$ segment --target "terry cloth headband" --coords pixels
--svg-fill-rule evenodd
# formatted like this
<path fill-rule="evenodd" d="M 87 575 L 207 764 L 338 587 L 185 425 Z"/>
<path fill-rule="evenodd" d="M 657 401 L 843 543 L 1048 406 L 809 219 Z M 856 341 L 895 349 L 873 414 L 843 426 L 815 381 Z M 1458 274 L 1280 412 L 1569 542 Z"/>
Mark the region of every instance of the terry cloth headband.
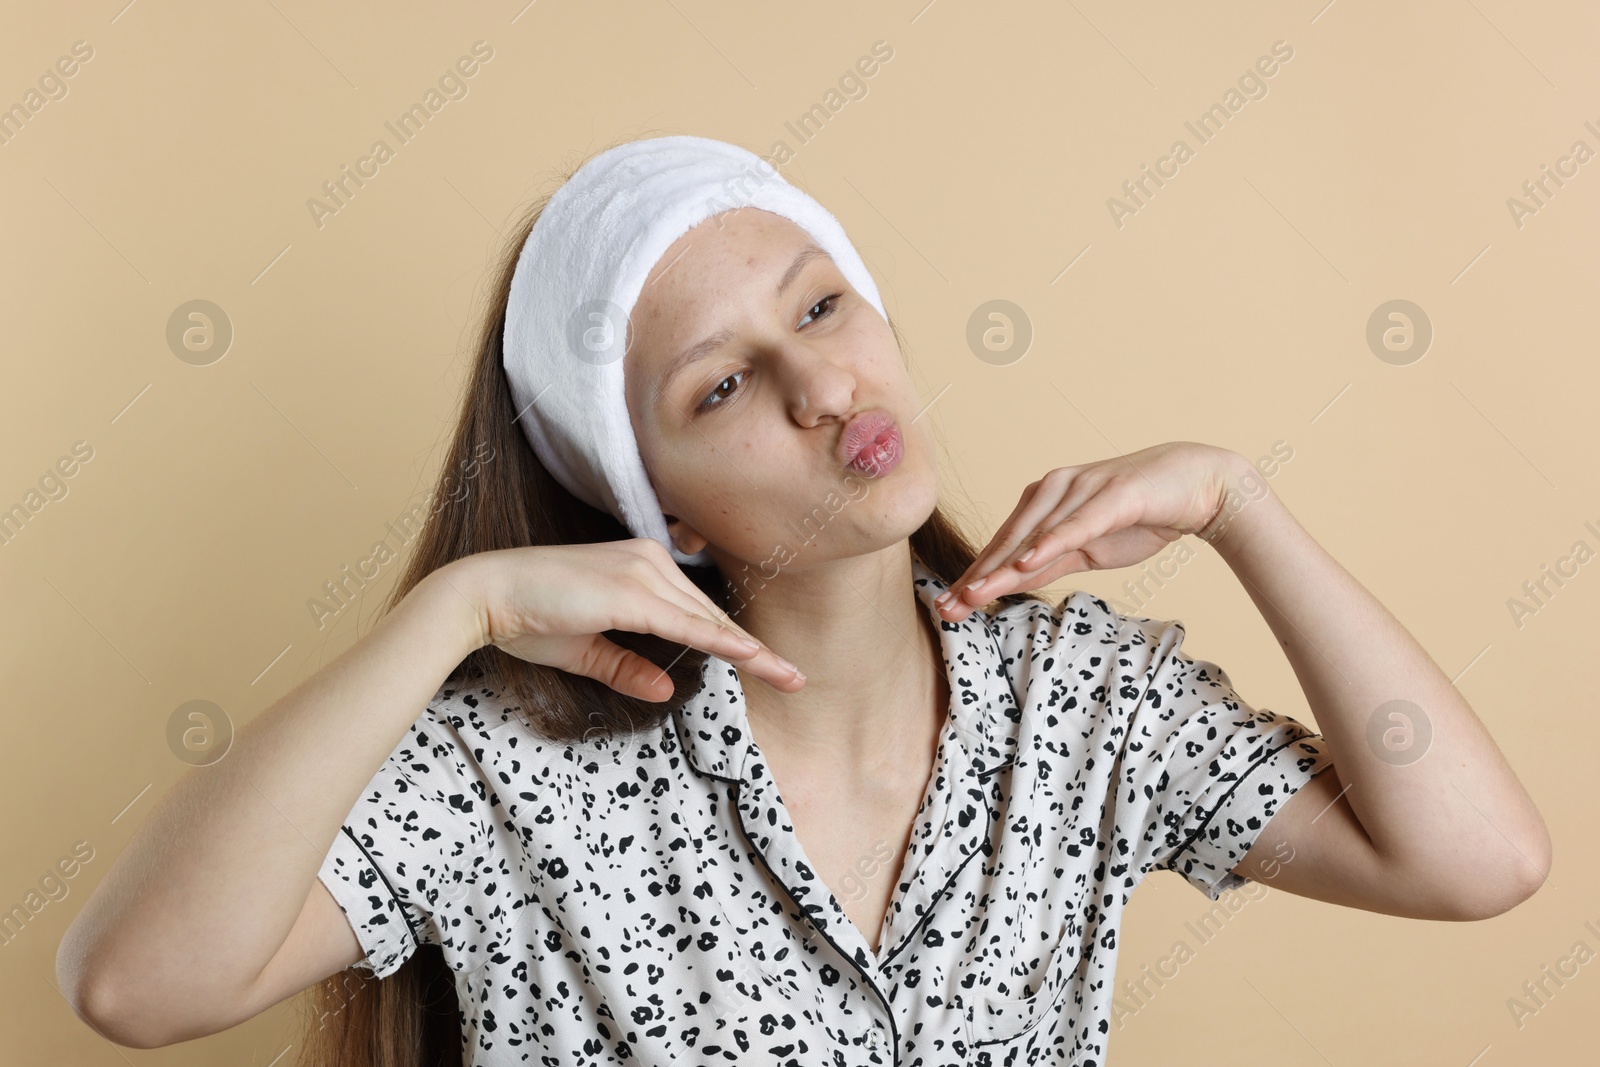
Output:
<path fill-rule="evenodd" d="M 712 566 L 708 551 L 687 555 L 672 545 L 658 498 L 648 478 L 627 411 L 624 389 L 624 357 L 631 311 L 653 266 L 679 237 L 704 220 L 728 210 L 752 206 L 785 217 L 804 229 L 832 259 L 850 285 L 888 320 L 873 278 L 835 217 L 756 154 L 732 144 L 696 136 L 674 135 L 633 141 L 601 152 L 576 172 L 551 196 L 522 248 L 511 284 L 504 331 L 504 366 L 521 424 L 538 458 L 558 482 L 580 500 L 615 517 L 636 536 L 657 539 L 681 565 Z"/>

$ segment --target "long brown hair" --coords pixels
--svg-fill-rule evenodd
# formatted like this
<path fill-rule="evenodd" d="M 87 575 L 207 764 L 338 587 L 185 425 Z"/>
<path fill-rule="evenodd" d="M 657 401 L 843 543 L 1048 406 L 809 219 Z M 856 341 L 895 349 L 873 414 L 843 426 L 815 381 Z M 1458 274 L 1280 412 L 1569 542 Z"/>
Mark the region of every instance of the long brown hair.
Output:
<path fill-rule="evenodd" d="M 391 611 L 426 575 L 451 562 L 479 552 L 517 547 L 596 543 L 633 537 L 618 520 L 575 499 L 538 461 L 519 423 L 503 365 L 503 330 L 510 286 L 520 249 L 554 191 L 535 200 L 510 238 L 492 280 L 491 301 L 476 345 L 477 358 L 464 391 L 459 417 L 431 498 L 436 502 L 415 541 L 415 550 L 378 615 Z M 351 967 L 308 989 L 300 1067 L 461 1067 L 461 1022 L 453 975 L 438 946 L 423 944 L 392 974 L 380 981 Z M 533 731 L 557 741 L 574 742 L 644 730 L 658 725 L 697 692 L 706 652 L 684 648 L 657 635 L 610 629 L 606 638 L 666 668 L 675 690 L 667 701 L 649 702 L 617 692 L 597 680 L 521 660 L 490 644 L 471 653 L 450 675 L 451 684 L 467 679 L 503 694 Z M 909 539 L 911 548 L 932 571 L 948 582 L 970 567 L 979 551 L 941 504 Z M 716 568 L 685 566 L 682 571 L 723 610 L 735 615 L 735 591 Z M 1030 591 L 998 597 L 996 604 L 1045 599 Z M 890 324 L 903 355 L 906 347 L 891 319 Z M 588 159 L 565 169 L 564 182 Z"/>

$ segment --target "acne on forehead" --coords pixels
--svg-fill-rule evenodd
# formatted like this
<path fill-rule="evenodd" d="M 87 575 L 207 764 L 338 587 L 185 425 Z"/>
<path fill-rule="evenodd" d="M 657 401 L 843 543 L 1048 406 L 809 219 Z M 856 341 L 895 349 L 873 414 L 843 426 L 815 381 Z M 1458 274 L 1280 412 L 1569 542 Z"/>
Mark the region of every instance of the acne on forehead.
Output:
<path fill-rule="evenodd" d="M 687 277 L 678 266 L 679 261 L 689 257 L 692 246 L 678 253 L 668 250 L 653 270 L 629 315 L 624 342 L 625 359 L 633 359 L 632 368 L 637 376 L 647 357 L 634 351 L 638 337 L 634 325 L 641 312 L 649 319 L 695 319 L 701 303 L 714 306 L 720 303 L 715 292 L 708 296 L 701 292 L 671 293 L 661 298 L 668 302 L 654 315 L 649 314 L 651 293 L 661 293 L 664 289 L 656 284 L 674 270 L 678 271 L 674 284 Z M 765 228 L 770 235 L 777 223 L 794 232 L 796 242 L 777 241 L 783 251 L 776 254 L 778 260 L 789 264 L 778 284 L 781 295 L 791 295 L 791 288 L 804 273 L 820 262 L 836 274 L 840 274 L 837 262 L 807 231 L 780 216 L 762 212 L 770 221 Z M 707 284 L 719 290 L 732 286 L 751 285 L 760 263 L 774 254 L 762 249 L 749 249 L 742 270 L 725 279 L 715 279 Z M 668 365 L 660 374 L 647 372 L 652 390 L 650 408 L 654 407 L 663 379 L 680 360 L 674 356 L 676 345 L 665 345 L 658 341 L 647 347 L 661 348 L 664 353 L 650 358 L 651 362 L 667 361 Z M 726 325 L 719 332 L 730 332 Z"/>

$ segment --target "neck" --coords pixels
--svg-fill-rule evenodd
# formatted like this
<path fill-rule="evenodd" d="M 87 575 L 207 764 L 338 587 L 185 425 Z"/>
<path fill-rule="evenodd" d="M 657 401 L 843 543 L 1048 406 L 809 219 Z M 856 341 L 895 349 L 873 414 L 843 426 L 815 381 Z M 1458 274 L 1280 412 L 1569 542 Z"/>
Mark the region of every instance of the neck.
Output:
<path fill-rule="evenodd" d="M 798 693 L 780 693 L 755 676 L 741 671 L 748 717 L 758 745 L 771 762 L 810 767 L 834 775 L 842 786 L 863 782 L 881 783 L 903 771 L 927 777 L 910 753 L 932 748 L 947 714 L 949 695 L 938 630 L 914 589 L 909 542 L 901 541 L 882 551 L 825 564 L 802 573 L 785 571 L 750 594 L 734 615 L 738 623 L 802 669 L 808 681 Z"/>

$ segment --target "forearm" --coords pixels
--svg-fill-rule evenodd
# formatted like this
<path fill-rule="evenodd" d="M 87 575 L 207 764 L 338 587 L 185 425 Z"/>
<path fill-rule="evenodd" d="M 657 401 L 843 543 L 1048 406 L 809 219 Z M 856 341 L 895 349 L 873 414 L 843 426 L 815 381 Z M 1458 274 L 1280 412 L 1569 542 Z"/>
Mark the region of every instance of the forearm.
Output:
<path fill-rule="evenodd" d="M 239 730 L 227 755 L 215 765 L 193 768 L 168 791 L 130 840 L 71 926 L 62 947 L 63 973 L 75 996 L 90 987 L 121 989 L 123 999 L 199 1012 L 249 986 L 288 936 L 332 840 L 360 793 L 447 675 L 474 647 L 475 616 L 450 582 L 458 573 L 434 572 L 358 641 Z"/>
<path fill-rule="evenodd" d="M 1443 672 L 1402 625 L 1304 530 L 1271 489 L 1235 514 L 1211 542 L 1241 582 L 1283 648 L 1329 748 L 1344 795 L 1385 865 L 1411 884 L 1445 893 L 1503 899 L 1543 880 L 1549 864 L 1550 843 L 1542 817 L 1480 720 Z"/>

